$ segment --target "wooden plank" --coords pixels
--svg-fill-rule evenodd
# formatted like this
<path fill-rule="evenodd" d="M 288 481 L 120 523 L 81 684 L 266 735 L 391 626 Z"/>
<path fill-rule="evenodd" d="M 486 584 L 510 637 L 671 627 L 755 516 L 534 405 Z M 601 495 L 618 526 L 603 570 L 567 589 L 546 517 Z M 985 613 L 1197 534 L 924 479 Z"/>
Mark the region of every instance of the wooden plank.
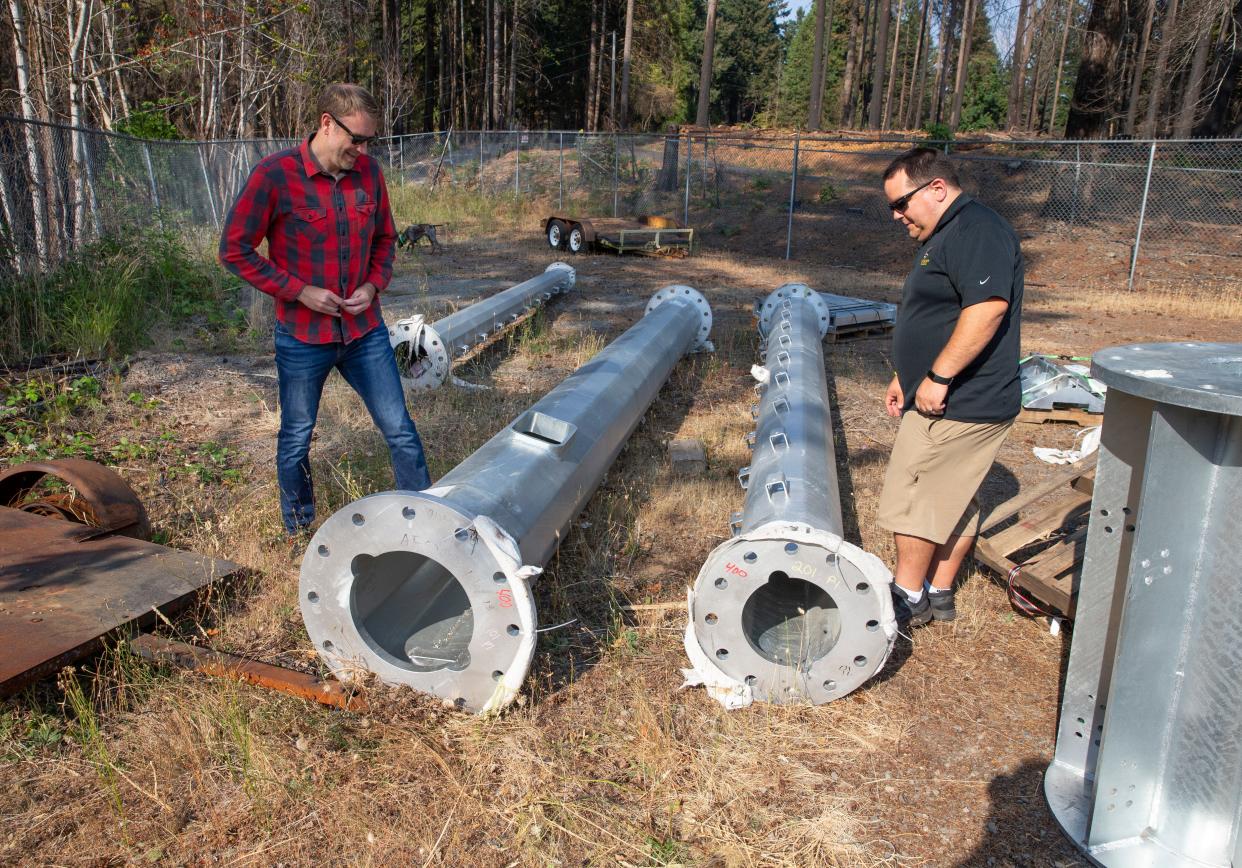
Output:
<path fill-rule="evenodd" d="M 1074 616 L 1075 598 L 1075 590 L 1072 586 L 1070 577 L 1063 579 L 1050 579 L 1036 572 L 1029 571 L 1024 567 L 1015 575 L 1014 584 L 1028 592 L 1040 602 L 1052 606 L 1070 618 Z"/>
<path fill-rule="evenodd" d="M 1040 572 L 1049 577 L 1055 577 L 1081 563 L 1085 548 L 1081 543 L 1085 540 L 1088 525 L 1085 523 L 1065 538 L 1032 557 L 1028 563 L 1032 566 L 1037 567 Z"/>
<path fill-rule="evenodd" d="M 979 533 L 982 535 L 1004 521 L 1016 515 L 1027 506 L 1061 487 L 1071 483 L 1077 477 L 1094 470 L 1098 455 L 1094 453 L 1074 465 L 1070 465 L 1068 469 L 1025 492 L 1021 492 L 993 509 L 981 525 Z"/>
<path fill-rule="evenodd" d="M 982 563 L 1005 578 L 1016 564 L 1003 553 L 997 550 L 986 537 L 977 538 L 973 556 L 975 560 Z"/>
<path fill-rule="evenodd" d="M 1075 409 L 1053 409 L 1049 410 L 1037 409 L 1022 409 L 1019 414 L 1016 421 L 1029 424 L 1043 424 L 1049 422 L 1069 422 L 1084 427 L 1088 427 L 1101 424 L 1103 415 Z"/>
<path fill-rule="evenodd" d="M 1065 496 L 1025 517 L 1020 517 L 1017 523 L 989 538 L 992 545 L 999 551 L 1010 554 L 1044 538 L 1062 526 L 1071 515 L 1090 503 L 1091 497 L 1078 491 Z"/>

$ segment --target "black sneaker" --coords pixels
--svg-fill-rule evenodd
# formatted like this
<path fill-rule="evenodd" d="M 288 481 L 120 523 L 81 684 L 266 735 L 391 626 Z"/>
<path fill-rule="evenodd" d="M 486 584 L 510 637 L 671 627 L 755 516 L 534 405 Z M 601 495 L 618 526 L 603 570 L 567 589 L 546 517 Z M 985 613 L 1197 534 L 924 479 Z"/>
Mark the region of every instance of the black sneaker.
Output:
<path fill-rule="evenodd" d="M 919 601 L 912 603 L 902 589 L 894 583 L 891 589 L 895 615 L 897 621 L 899 625 L 912 627 L 925 625 L 933 618 L 932 609 L 928 593 L 924 592 Z"/>
<path fill-rule="evenodd" d="M 938 621 L 951 621 L 956 619 L 955 601 L 955 590 L 950 588 L 947 592 L 934 593 L 928 592 L 926 595 L 928 599 L 931 617 Z"/>

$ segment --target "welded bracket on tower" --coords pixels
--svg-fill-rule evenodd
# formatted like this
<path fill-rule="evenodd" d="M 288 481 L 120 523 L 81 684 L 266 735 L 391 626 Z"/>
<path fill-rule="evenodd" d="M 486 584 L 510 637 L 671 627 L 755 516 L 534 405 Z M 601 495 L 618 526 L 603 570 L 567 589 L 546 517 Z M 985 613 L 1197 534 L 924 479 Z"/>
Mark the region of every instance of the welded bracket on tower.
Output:
<path fill-rule="evenodd" d="M 343 681 L 374 673 L 380 680 L 429 692 L 470 711 L 496 710 L 512 700 L 524 681 L 534 652 L 536 613 L 529 583 L 551 556 L 571 521 L 578 515 L 683 354 L 705 346 L 713 318 L 705 297 L 688 286 L 669 286 L 655 293 L 643 318 L 425 492 L 386 492 L 356 500 L 328 518 L 312 539 L 301 568 L 300 599 L 306 630 L 325 664 Z"/>
<path fill-rule="evenodd" d="M 786 284 L 771 294 L 760 307 L 760 334 L 765 338 L 766 366 L 755 372 L 761 395 L 751 462 L 738 476 L 746 495 L 743 513 L 729 521 L 734 537 L 718 546 L 707 558 L 691 591 L 685 646 L 692 665 L 685 673 L 689 684 L 702 684 L 727 707 L 743 706 L 755 699 L 778 703 L 805 702 L 819 704 L 846 695 L 877 673 L 886 661 L 897 633 L 889 590 L 892 575 L 879 559 L 844 540 L 826 376 L 821 342 L 830 327 L 823 301 L 803 284 Z"/>
<path fill-rule="evenodd" d="M 526 312 L 573 288 L 576 280 L 576 271 L 566 263 L 556 262 L 548 266 L 544 273 L 429 324 L 420 316 L 399 320 L 389 327 L 390 341 L 395 351 L 403 385 L 410 390 L 436 389 L 448 378 L 451 363 L 514 323 Z"/>

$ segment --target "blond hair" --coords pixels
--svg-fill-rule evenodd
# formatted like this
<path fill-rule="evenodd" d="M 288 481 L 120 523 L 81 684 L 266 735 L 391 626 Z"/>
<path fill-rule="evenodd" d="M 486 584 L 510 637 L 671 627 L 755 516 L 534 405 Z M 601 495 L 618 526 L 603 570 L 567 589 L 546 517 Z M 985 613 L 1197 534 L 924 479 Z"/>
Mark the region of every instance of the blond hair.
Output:
<path fill-rule="evenodd" d="M 328 85 L 321 91 L 317 103 L 317 121 L 326 113 L 338 118 L 361 112 L 378 121 L 380 116 L 379 106 L 373 95 L 367 89 L 355 84 L 337 82 Z"/>

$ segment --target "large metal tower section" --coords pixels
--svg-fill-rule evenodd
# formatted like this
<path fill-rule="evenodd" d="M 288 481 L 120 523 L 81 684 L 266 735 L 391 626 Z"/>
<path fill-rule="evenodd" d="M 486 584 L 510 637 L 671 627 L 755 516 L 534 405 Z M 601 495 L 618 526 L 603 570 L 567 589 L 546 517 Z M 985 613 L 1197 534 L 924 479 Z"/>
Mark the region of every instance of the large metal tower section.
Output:
<path fill-rule="evenodd" d="M 1083 567 L 1053 763 L 1046 773 L 1045 790 L 1050 807 L 1069 837 L 1097 864 L 1108 866 L 1223 866 L 1242 865 L 1242 610 L 1238 565 L 1242 558 L 1242 344 L 1183 342 L 1112 347 L 1095 353 L 1091 373 L 1108 387 Z"/>
<path fill-rule="evenodd" d="M 788 284 L 773 291 L 758 309 L 766 366 L 756 369 L 762 394 L 752 445 L 752 463 L 738 474 L 746 493 L 744 511 L 732 521 L 735 537 L 717 547 L 705 561 L 692 590 L 685 646 L 693 665 L 688 677 L 702 682 L 726 705 L 744 705 L 755 699 L 779 703 L 822 703 L 845 695 L 876 674 L 887 658 L 896 634 L 889 588 L 892 575 L 879 559 L 844 540 L 831 415 L 821 341 L 829 328 L 827 305 L 804 284 Z"/>
<path fill-rule="evenodd" d="M 526 312 L 573 288 L 576 280 L 576 270 L 562 262 L 554 262 L 541 274 L 429 324 L 418 316 L 397 321 L 389 328 L 390 342 L 396 354 L 403 384 L 409 390 L 437 389 L 448 377 L 452 362 L 515 322 Z"/>
<path fill-rule="evenodd" d="M 706 347 L 713 317 L 704 296 L 688 286 L 669 286 L 657 292 L 649 302 L 644 317 L 425 492 L 387 492 L 362 498 L 331 515 L 312 538 L 301 568 L 300 603 L 307 631 L 322 659 L 343 681 L 374 673 L 380 680 L 432 693 L 468 710 L 485 711 L 503 707 L 517 694 L 529 668 L 535 645 L 536 613 L 529 583 L 551 556 L 571 521 L 579 514 L 683 353 Z"/>

